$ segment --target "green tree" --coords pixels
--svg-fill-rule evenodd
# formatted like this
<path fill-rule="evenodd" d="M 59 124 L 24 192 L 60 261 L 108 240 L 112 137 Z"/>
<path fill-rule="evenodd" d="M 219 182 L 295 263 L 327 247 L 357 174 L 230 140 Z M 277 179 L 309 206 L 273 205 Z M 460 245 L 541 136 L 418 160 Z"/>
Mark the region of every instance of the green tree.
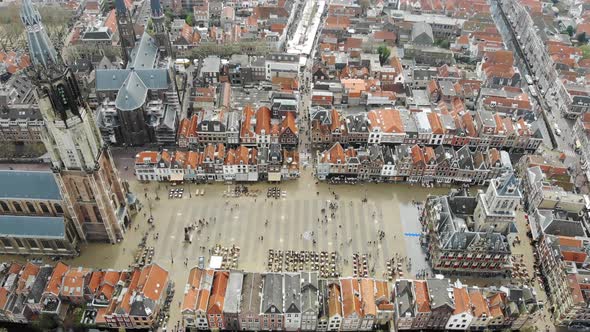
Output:
<path fill-rule="evenodd" d="M 580 48 L 583 54 L 583 58 L 586 59 L 590 59 L 590 45 L 586 44 L 581 46 L 580 47 Z"/>
<path fill-rule="evenodd" d="M 187 24 L 192 27 L 194 22 L 194 16 L 192 14 L 188 14 L 185 19 L 186 24 Z"/>
<path fill-rule="evenodd" d="M 40 317 L 31 324 L 33 328 L 39 331 L 49 331 L 54 329 L 58 327 L 59 325 L 58 323 L 55 315 L 52 315 L 43 313 Z"/>
<path fill-rule="evenodd" d="M 574 35 L 575 31 L 573 27 L 574 26 L 569 25 L 571 26 L 568 26 L 566 30 L 567 34 L 571 37 Z"/>
<path fill-rule="evenodd" d="M 377 51 L 379 55 L 379 59 L 380 63 L 382 66 L 386 63 L 389 58 L 391 54 L 391 50 L 385 45 L 382 45 L 378 47 Z"/>

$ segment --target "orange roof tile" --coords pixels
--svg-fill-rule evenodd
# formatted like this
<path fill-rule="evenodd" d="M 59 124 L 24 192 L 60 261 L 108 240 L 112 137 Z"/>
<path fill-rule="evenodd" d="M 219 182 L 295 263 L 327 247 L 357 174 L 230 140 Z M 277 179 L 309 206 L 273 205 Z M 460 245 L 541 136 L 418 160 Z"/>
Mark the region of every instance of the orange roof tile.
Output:
<path fill-rule="evenodd" d="M 260 107 L 256 113 L 256 125 L 255 130 L 256 134 L 260 135 L 264 131 L 266 135 L 270 134 L 271 118 L 271 111 L 268 107 L 262 106 L 264 107 Z"/>
<path fill-rule="evenodd" d="M 414 145 L 411 149 L 411 155 L 413 163 L 414 164 L 416 164 L 424 161 L 424 157 L 422 149 L 418 145 Z"/>
<path fill-rule="evenodd" d="M 225 271 L 218 271 L 215 272 L 213 284 L 209 301 L 209 306 L 207 312 L 209 314 L 222 314 L 225 300 L 225 294 L 227 289 L 229 278 L 229 272 Z"/>
<path fill-rule="evenodd" d="M 417 312 L 422 313 L 431 312 L 430 307 L 430 301 L 426 281 L 416 280 L 414 282 L 416 301 Z"/>
<path fill-rule="evenodd" d="M 434 134 L 444 134 L 444 131 L 442 123 L 438 114 L 434 112 L 429 112 L 428 114 L 427 112 L 427 117 L 430 123 L 433 135 Z"/>
<path fill-rule="evenodd" d="M 142 164 L 147 162 L 152 163 L 156 163 L 157 161 L 158 153 L 154 151 L 142 151 L 136 155 L 135 163 L 138 164 Z"/>
<path fill-rule="evenodd" d="M 182 309 L 183 313 L 186 310 L 193 311 L 195 310 L 199 292 L 199 288 L 201 280 L 202 275 L 204 271 L 199 268 L 195 267 L 190 271 L 187 283 L 185 287 L 184 298 L 183 297 Z"/>
<path fill-rule="evenodd" d="M 20 274 L 20 276 L 18 280 L 17 293 L 20 293 L 26 286 L 27 282 L 29 282 L 29 278 L 35 278 L 38 273 L 41 267 L 37 265 L 30 262 L 27 262 L 27 263 Z"/>
<path fill-rule="evenodd" d="M 364 278 L 360 280 L 361 292 L 361 306 L 363 311 L 363 315 L 372 315 L 376 316 L 377 310 L 375 299 L 375 284 L 373 279 L 368 278 Z"/>
<path fill-rule="evenodd" d="M 490 313 L 488 305 L 480 290 L 475 289 L 469 290 L 469 298 L 473 309 L 473 313 L 475 317 L 482 317 L 483 315 L 490 316 Z"/>
<path fill-rule="evenodd" d="M 296 124 L 294 112 L 287 112 L 287 113 L 282 123 L 282 128 L 281 132 L 283 132 L 288 128 L 290 129 L 293 134 L 297 134 L 298 130 Z"/>
<path fill-rule="evenodd" d="M 0 309 L 4 309 L 8 300 L 8 297 L 9 293 L 7 289 L 3 287 L 0 287 Z"/>
<path fill-rule="evenodd" d="M 342 309 L 343 317 L 349 317 L 355 313 L 358 317 L 362 317 L 361 307 L 361 303 L 359 295 L 360 293 L 360 285 L 358 279 L 354 278 L 341 278 L 340 281 L 342 296 Z"/>
<path fill-rule="evenodd" d="M 337 283 L 332 283 L 328 285 L 328 305 L 329 317 L 342 316 L 342 310 L 340 302 L 341 302 L 341 296 L 340 287 Z"/>
<path fill-rule="evenodd" d="M 157 264 L 153 264 L 143 268 L 138 283 L 138 288 L 140 288 L 143 295 L 148 298 L 152 300 L 158 302 L 165 293 L 168 280 L 168 272 Z"/>
<path fill-rule="evenodd" d="M 62 286 L 62 279 L 68 270 L 69 269 L 68 265 L 67 265 L 62 262 L 58 262 L 58 264 L 53 268 L 52 274 L 46 286 L 45 291 L 46 293 L 50 293 L 56 296 L 59 295 L 60 289 Z"/>
<path fill-rule="evenodd" d="M 460 288 L 454 287 L 453 289 L 455 308 L 453 314 L 459 314 L 464 313 L 471 312 L 471 305 L 469 296 L 466 288 L 462 287 Z"/>
<path fill-rule="evenodd" d="M 487 300 L 491 316 L 494 317 L 503 317 L 504 315 L 502 309 L 502 307 L 504 303 L 503 293 L 497 293 L 493 295 Z"/>
<path fill-rule="evenodd" d="M 87 281 L 86 278 L 90 275 L 91 271 L 89 268 L 78 267 L 69 269 L 64 276 L 62 283 L 62 287 L 60 291 L 60 296 L 69 296 L 80 297 L 84 295 L 84 291 L 85 285 Z"/>
<path fill-rule="evenodd" d="M 378 127 L 385 133 L 404 133 L 404 128 L 403 123 L 401 119 L 400 112 L 396 109 L 379 109 L 370 111 L 367 115 L 369 122 L 371 130 Z"/>
<path fill-rule="evenodd" d="M 202 279 L 199 294 L 199 298 L 198 298 L 196 310 L 203 312 L 207 312 L 207 307 L 209 299 L 211 292 L 212 282 L 214 275 L 214 270 L 209 269 L 204 272 Z"/>

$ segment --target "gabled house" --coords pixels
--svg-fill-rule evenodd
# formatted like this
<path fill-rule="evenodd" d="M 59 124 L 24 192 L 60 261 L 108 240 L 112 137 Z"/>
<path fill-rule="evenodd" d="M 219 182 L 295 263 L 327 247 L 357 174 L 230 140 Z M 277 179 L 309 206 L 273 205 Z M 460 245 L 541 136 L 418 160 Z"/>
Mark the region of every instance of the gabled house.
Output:
<path fill-rule="evenodd" d="M 342 307 L 342 320 L 341 331 L 356 331 L 360 329 L 363 316 L 361 299 L 360 284 L 357 278 L 348 277 L 350 278 L 340 278 L 340 287 L 342 294 L 342 299 L 341 303 Z"/>
<path fill-rule="evenodd" d="M 321 304 L 320 300 L 318 278 L 318 272 L 301 272 L 301 330 L 308 331 L 315 331 L 318 324 L 318 318 Z"/>
<path fill-rule="evenodd" d="M 446 330 L 457 330 L 464 331 L 468 330 L 472 320 L 473 320 L 473 312 L 472 307 L 471 300 L 466 287 L 459 285 L 459 287 L 453 287 L 452 291 L 454 303 L 454 308 L 453 312 L 446 325 Z"/>
<path fill-rule="evenodd" d="M 327 285 L 328 293 L 328 331 L 339 331 L 341 327 L 343 319 L 342 310 L 342 300 L 340 284 L 335 280 L 330 280 Z"/>
<path fill-rule="evenodd" d="M 283 306 L 285 312 L 284 325 L 284 329 L 287 331 L 298 331 L 301 327 L 301 314 L 302 316 L 301 307 L 301 275 L 298 273 L 285 273 L 283 276 L 284 287 Z"/>
<path fill-rule="evenodd" d="M 207 311 L 207 316 L 209 324 L 209 328 L 212 330 L 224 330 L 224 320 L 223 311 L 225 300 L 225 294 L 227 290 L 228 283 L 229 277 L 229 272 L 225 271 L 216 271 L 214 275 L 213 283 L 209 300 Z"/>
<path fill-rule="evenodd" d="M 263 275 L 262 299 L 260 311 L 261 321 L 261 329 L 278 330 L 282 330 L 284 327 L 284 322 L 283 291 L 283 274 L 279 273 L 267 273 Z"/>

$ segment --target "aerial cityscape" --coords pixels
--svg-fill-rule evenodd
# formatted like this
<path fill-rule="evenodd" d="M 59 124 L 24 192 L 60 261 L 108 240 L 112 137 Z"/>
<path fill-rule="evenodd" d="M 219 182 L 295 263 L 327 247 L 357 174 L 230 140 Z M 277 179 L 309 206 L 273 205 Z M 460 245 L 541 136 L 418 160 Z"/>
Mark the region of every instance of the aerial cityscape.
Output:
<path fill-rule="evenodd" d="M 78 331 L 99 330 L 192 331 L 590 331 L 590 0 L 289 0 L 0 0 L 0 329 L 11 331 Z"/>

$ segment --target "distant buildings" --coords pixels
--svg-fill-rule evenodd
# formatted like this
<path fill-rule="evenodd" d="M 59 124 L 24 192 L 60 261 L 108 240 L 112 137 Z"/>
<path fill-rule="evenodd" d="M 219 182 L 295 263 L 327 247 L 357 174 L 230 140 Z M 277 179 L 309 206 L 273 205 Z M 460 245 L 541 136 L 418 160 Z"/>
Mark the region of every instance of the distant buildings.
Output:
<path fill-rule="evenodd" d="M 345 180 L 360 181 L 393 182 L 404 182 L 428 184 L 468 183 L 483 184 L 511 170 L 512 166 L 507 153 L 493 148 L 482 151 L 471 152 L 467 145 L 458 150 L 440 145 L 435 148 L 431 147 L 421 147 L 417 145 L 402 144 L 393 147 L 374 145 L 367 148 L 358 148 L 349 147 L 345 149 L 340 143 L 336 143 L 329 149 L 317 154 L 316 177 L 320 180 L 330 180 L 341 181 Z"/>
<path fill-rule="evenodd" d="M 177 182 L 181 181 L 208 182 L 222 181 L 227 182 L 235 181 L 242 182 L 270 181 L 274 182 L 284 180 L 295 179 L 299 177 L 299 155 L 297 151 L 282 149 L 275 143 L 267 147 L 257 148 L 249 148 L 243 145 L 236 148 L 226 148 L 221 144 L 209 144 L 200 150 L 184 152 L 180 151 L 172 152 L 165 150 L 161 152 L 147 151 L 140 152 L 136 157 L 135 166 L 136 177 L 140 181 L 170 181 Z"/>

